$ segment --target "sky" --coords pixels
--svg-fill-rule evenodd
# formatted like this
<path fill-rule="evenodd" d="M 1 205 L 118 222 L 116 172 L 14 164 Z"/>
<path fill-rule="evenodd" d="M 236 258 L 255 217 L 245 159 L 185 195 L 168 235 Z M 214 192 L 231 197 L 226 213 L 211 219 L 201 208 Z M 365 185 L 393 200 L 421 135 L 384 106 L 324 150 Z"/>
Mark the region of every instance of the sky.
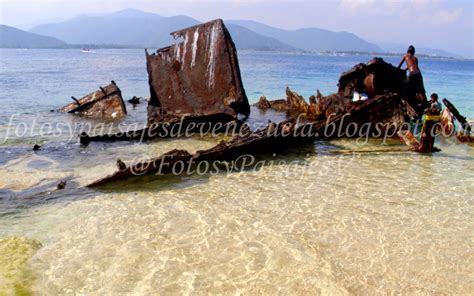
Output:
<path fill-rule="evenodd" d="M 156 13 L 163 16 L 186 15 L 202 21 L 218 18 L 229 19 L 248 19 L 287 29 L 315 27 L 336 31 L 348 31 L 374 43 L 414 44 L 414 46 L 441 49 L 474 59 L 474 0 L 319 0 L 307 1 L 231 0 L 227 1 L 183 0 L 168 1 L 154 0 L 88 0 L 84 1 L 72 0 L 0 0 L 0 23 L 26 29 L 37 24 L 64 20 L 80 14 L 104 14 L 128 8 L 133 8 Z"/>

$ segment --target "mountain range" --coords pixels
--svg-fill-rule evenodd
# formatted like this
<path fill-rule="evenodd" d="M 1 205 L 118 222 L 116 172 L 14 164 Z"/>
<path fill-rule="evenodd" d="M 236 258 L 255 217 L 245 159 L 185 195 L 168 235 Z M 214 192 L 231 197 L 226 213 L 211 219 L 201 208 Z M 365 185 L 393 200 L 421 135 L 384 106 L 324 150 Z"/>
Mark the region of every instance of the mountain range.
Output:
<path fill-rule="evenodd" d="M 198 20 L 182 15 L 167 17 L 134 9 L 126 9 L 114 13 L 103 15 L 81 15 L 62 22 L 37 25 L 27 32 L 12 27 L 2 26 L 0 32 L 0 47 L 45 47 L 58 48 L 78 46 L 85 44 L 106 47 L 158 48 L 167 46 L 176 41 L 168 34 L 176 30 L 199 24 Z M 369 42 L 349 32 L 337 32 L 316 28 L 307 28 L 295 30 L 287 30 L 269 26 L 255 21 L 243 20 L 224 20 L 238 49 L 289 51 L 329 52 L 344 51 L 380 53 L 386 51 L 377 45 Z"/>
<path fill-rule="evenodd" d="M 9 26 L 4 25 L 0 25 L 0 47 L 5 48 L 63 48 L 67 46 L 66 43 L 56 38 L 45 36 L 40 35 L 28 32 Z"/>
<path fill-rule="evenodd" d="M 376 45 L 368 42 L 351 33 L 345 32 L 336 32 L 315 28 L 309 28 L 294 30 L 286 30 L 273 27 L 255 21 L 243 20 L 230 20 L 225 22 L 228 24 L 232 24 L 247 28 L 261 35 L 271 37 L 287 44 L 290 44 L 294 47 L 306 51 L 315 51 L 319 52 L 326 51 L 347 51 L 370 52 L 380 52 L 383 50 Z"/>

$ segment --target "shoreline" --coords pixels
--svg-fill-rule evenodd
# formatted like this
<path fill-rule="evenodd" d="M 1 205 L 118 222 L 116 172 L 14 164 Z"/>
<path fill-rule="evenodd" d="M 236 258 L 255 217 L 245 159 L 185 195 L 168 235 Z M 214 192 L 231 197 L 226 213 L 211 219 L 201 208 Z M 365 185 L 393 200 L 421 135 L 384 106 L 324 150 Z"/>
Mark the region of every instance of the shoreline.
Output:
<path fill-rule="evenodd" d="M 282 51 L 284 50 L 275 50 L 263 48 L 237 48 L 238 51 L 251 52 L 285 53 L 304 54 L 322 56 L 368 56 L 391 57 L 401 57 L 406 53 L 382 52 L 347 51 L 326 51 L 318 52 L 314 51 L 296 50 Z M 151 49 L 155 48 L 158 49 L 158 47 L 148 46 L 137 46 L 103 45 L 78 44 L 80 45 L 72 45 L 64 47 L 36 47 L 32 48 L 12 47 L 0 47 L 0 49 L 35 50 L 63 50 L 82 49 L 84 48 L 96 50 L 109 49 L 140 49 L 144 50 L 146 48 Z M 417 56 L 424 58 L 439 59 L 443 59 L 463 61 L 474 61 L 474 58 L 446 56 L 440 55 L 435 55 L 423 54 L 417 54 Z"/>

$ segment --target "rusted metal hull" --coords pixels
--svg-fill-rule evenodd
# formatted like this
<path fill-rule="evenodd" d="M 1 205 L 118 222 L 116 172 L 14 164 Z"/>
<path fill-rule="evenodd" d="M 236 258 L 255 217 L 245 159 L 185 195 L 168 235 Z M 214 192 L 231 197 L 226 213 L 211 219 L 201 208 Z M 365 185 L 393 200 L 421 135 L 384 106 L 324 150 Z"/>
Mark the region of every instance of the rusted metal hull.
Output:
<path fill-rule="evenodd" d="M 198 151 L 194 155 L 184 150 L 172 150 L 158 157 L 136 164 L 124 167 L 111 175 L 91 183 L 86 187 L 95 187 L 137 176 L 156 173 L 164 175 L 173 173 L 173 165 L 178 162 L 187 162 L 191 160 L 195 163 L 202 161 L 214 161 L 233 160 L 242 155 L 263 155 L 283 151 L 291 147 L 298 147 L 304 144 L 313 142 L 317 139 L 329 139 L 337 137 L 350 137 L 359 136 L 365 124 L 370 123 L 370 128 L 363 131 L 372 134 L 377 133 L 382 130 L 397 129 L 397 127 L 392 125 L 393 115 L 389 110 L 396 108 L 401 108 L 399 99 L 395 96 L 385 95 L 387 96 L 378 96 L 369 101 L 362 102 L 348 113 L 335 116 L 328 122 L 324 121 L 299 123 L 294 120 L 285 121 L 278 124 L 271 123 L 265 128 L 252 132 L 243 133 L 229 141 L 223 141 L 214 147 L 206 150 Z M 331 132 L 327 131 L 327 126 L 332 126 Z M 377 123 L 385 123 L 385 126 L 377 126 Z"/>
<path fill-rule="evenodd" d="M 80 115 L 93 118 L 101 118 L 110 119 L 119 118 L 125 116 L 127 112 L 120 90 L 113 80 L 112 83 L 106 86 L 102 87 L 98 90 L 89 94 L 78 100 L 74 98 L 75 102 L 68 104 L 57 111 Z"/>
<path fill-rule="evenodd" d="M 153 54 L 146 53 L 147 67 L 151 97 L 149 102 L 148 117 L 149 124 L 168 120 L 173 117 L 185 115 L 201 116 L 215 114 L 226 114 L 236 117 L 239 113 L 248 116 L 250 109 L 241 78 L 236 49 L 231 37 L 222 20 L 218 19 L 210 22 L 171 33 L 176 38 L 183 38 L 182 42 L 158 50 Z"/>
<path fill-rule="evenodd" d="M 309 103 L 296 93 L 288 88 L 286 90 L 287 100 L 279 100 L 269 101 L 263 96 L 255 106 L 263 110 L 270 109 L 287 112 L 291 116 L 295 116 L 304 114 L 306 119 L 312 121 L 324 120 L 334 114 L 344 114 L 361 103 L 353 100 L 353 96 L 355 92 L 367 94 L 369 100 L 377 96 L 388 94 L 397 96 L 401 103 L 403 99 L 403 82 L 406 77 L 405 72 L 385 62 L 379 58 L 374 58 L 366 64 L 359 64 L 342 74 L 339 80 L 338 87 L 338 92 L 327 96 L 324 96 L 319 93 L 315 96 L 309 97 Z M 404 110 L 410 118 L 416 116 L 412 107 L 408 106 Z M 392 110 L 394 117 L 401 111 L 397 108 Z"/>
<path fill-rule="evenodd" d="M 352 97 L 354 91 L 367 94 L 369 98 L 386 93 L 386 92 L 393 93 L 403 94 L 403 84 L 406 78 L 406 74 L 404 70 L 399 69 L 379 58 L 375 58 L 364 64 L 362 63 L 355 66 L 349 70 L 341 74 L 338 85 L 338 93 L 344 97 Z"/>

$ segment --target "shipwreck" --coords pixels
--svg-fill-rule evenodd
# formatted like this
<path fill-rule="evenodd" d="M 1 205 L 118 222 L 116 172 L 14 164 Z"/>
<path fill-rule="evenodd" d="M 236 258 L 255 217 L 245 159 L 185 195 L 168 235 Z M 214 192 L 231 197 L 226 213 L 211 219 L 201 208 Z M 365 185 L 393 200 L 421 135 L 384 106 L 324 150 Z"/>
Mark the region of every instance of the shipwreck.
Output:
<path fill-rule="evenodd" d="M 176 149 L 144 162 L 127 165 L 121 161 L 116 172 L 108 176 L 89 184 L 88 187 L 94 187 L 129 178 L 146 174 L 171 174 L 176 163 L 183 162 L 198 163 L 202 161 L 232 161 L 245 154 L 260 155 L 268 155 L 313 142 L 319 139 L 330 139 L 338 137 L 358 137 L 359 127 L 367 127 L 366 132 L 372 136 L 382 136 L 389 132 L 395 136 L 397 128 L 409 119 L 408 113 L 409 105 L 401 99 L 400 95 L 386 91 L 374 92 L 372 98 L 355 102 L 341 93 L 337 93 L 324 98 L 320 93 L 317 98 L 311 98 L 309 104 L 295 92 L 287 88 L 287 100 L 269 101 L 265 100 L 266 106 L 261 108 L 262 100 L 257 104 L 258 108 L 266 109 L 271 108 L 288 113 L 288 120 L 278 123 L 270 122 L 266 127 L 256 130 L 245 129 L 229 141 L 222 141 L 215 147 L 192 154 L 187 151 Z M 140 137 L 141 133 L 121 135 L 119 136 L 131 139 Z M 119 135 L 105 135 L 100 138 L 107 140 L 113 139 L 117 140 Z M 194 118 L 190 121 L 203 120 L 202 116 L 196 117 L 184 117 L 188 120 Z M 161 128 L 165 123 L 160 123 L 153 128 Z M 303 121 L 299 120 L 302 115 Z M 332 113 L 328 115 L 329 109 Z M 328 126 L 332 127 L 328 131 Z"/>
<path fill-rule="evenodd" d="M 150 55 L 146 50 L 146 60 L 150 91 L 147 125 L 145 129 L 119 134 L 92 136 L 81 134 L 81 143 L 86 144 L 92 141 L 145 140 L 183 135 L 172 135 L 163 132 L 177 126 L 197 132 L 199 124 L 208 124 L 209 128 L 219 124 L 219 128 L 212 131 L 226 132 L 225 124 L 233 124 L 236 128 L 230 141 L 222 141 L 214 147 L 194 153 L 177 149 L 143 162 L 128 165 L 119 160 L 117 172 L 92 183 L 87 187 L 94 187 L 144 174 L 170 174 L 173 170 L 173 165 L 179 162 L 222 161 L 232 161 L 244 154 L 268 155 L 320 139 L 330 139 L 338 137 L 360 137 L 361 128 L 368 137 L 398 137 L 400 129 L 405 132 L 403 140 L 419 152 L 432 152 L 437 150 L 429 142 L 432 138 L 422 137 L 420 144 L 404 130 L 405 124 L 421 117 L 424 111 L 421 107 L 428 103 L 407 101 L 403 92 L 403 84 L 406 77 L 405 72 L 377 57 L 364 64 L 358 64 L 341 75 L 336 93 L 325 96 L 318 91 L 307 101 L 290 88 L 286 88 L 286 99 L 268 100 L 263 96 L 254 107 L 264 111 L 270 109 L 286 113 L 286 120 L 279 122 L 269 122 L 265 127 L 253 130 L 245 122 L 251 111 L 242 83 L 235 45 L 222 20 L 217 20 L 171 33 L 176 38 L 182 38 L 181 42 L 158 50 Z M 457 118 L 462 124 L 467 121 L 446 101 L 448 121 L 454 126 L 453 118 Z M 433 123 L 424 130 L 435 128 Z"/>
<path fill-rule="evenodd" d="M 318 139 L 330 139 L 338 137 L 352 137 L 357 135 L 357 127 L 373 121 L 374 125 L 368 132 L 372 134 L 376 133 L 375 124 L 380 118 L 388 119 L 392 116 L 390 109 L 399 105 L 397 95 L 383 95 L 353 107 L 350 113 L 336 115 L 328 121 L 306 122 L 300 122 L 294 118 L 278 123 L 271 122 L 266 127 L 253 131 L 248 129 L 228 141 L 222 141 L 216 146 L 206 150 L 202 150 L 192 154 L 185 150 L 175 149 L 157 157 L 143 162 L 127 165 L 121 162 L 116 172 L 108 176 L 91 183 L 86 187 L 95 187 L 141 175 L 150 174 L 164 175 L 173 173 L 175 164 L 182 162 L 198 164 L 203 161 L 213 162 L 232 161 L 243 155 L 268 155 L 284 151 L 289 148 L 311 143 Z M 373 110 L 373 115 L 367 114 L 367 110 Z M 330 130 L 326 128 L 332 126 Z"/>
<path fill-rule="evenodd" d="M 288 88 L 286 90 L 287 99 L 269 100 L 262 96 L 259 101 L 255 106 L 260 109 L 264 110 L 271 109 L 278 111 L 286 112 L 290 117 L 301 114 L 305 114 L 307 120 L 314 121 L 325 120 L 335 114 L 341 114 L 350 112 L 353 108 L 361 104 L 366 99 L 372 99 L 378 96 L 391 95 L 395 94 L 399 97 L 398 105 L 389 110 L 393 115 L 391 121 L 401 126 L 410 117 L 415 117 L 417 114 L 412 104 L 403 100 L 403 82 L 406 78 L 405 72 L 387 63 L 382 58 L 374 58 L 366 64 L 359 64 L 342 74 L 339 80 L 337 93 L 332 94 L 324 97 L 318 90 L 316 95 L 311 96 L 308 103 L 304 98 Z M 377 116 L 372 110 L 367 110 L 368 114 L 372 114 L 376 117 L 383 118 L 382 116 Z"/>
<path fill-rule="evenodd" d="M 117 134 L 91 136 L 83 133 L 80 138 L 81 143 L 85 145 L 95 141 L 116 141 L 147 140 L 155 138 L 167 138 L 173 136 L 169 133 L 164 130 L 172 130 L 174 126 L 180 125 L 181 129 L 196 132 L 200 131 L 200 125 L 207 124 L 209 130 L 214 130 L 215 125 L 228 125 L 217 129 L 223 130 L 235 124 L 239 114 L 246 118 L 250 113 L 250 106 L 242 82 L 236 48 L 228 31 L 221 19 L 209 22 L 170 33 L 176 39 L 182 39 L 181 42 L 159 49 L 152 53 L 145 49 L 150 95 L 147 110 L 147 127 L 140 130 Z"/>
<path fill-rule="evenodd" d="M 171 33 L 175 39 L 182 38 L 182 42 L 158 50 L 151 55 L 146 50 L 146 60 L 150 90 L 150 100 L 148 110 L 148 124 L 165 121 L 178 117 L 189 115 L 194 116 L 203 116 L 221 114 L 230 120 L 235 119 L 239 113 L 247 117 L 251 111 L 242 82 L 236 49 L 231 37 L 222 20 L 218 19 L 213 21 Z"/>
<path fill-rule="evenodd" d="M 103 87 L 99 87 L 99 90 L 93 92 L 79 99 L 72 97 L 71 98 L 75 101 L 59 109 L 58 112 L 62 112 L 81 115 L 86 117 L 112 119 L 123 117 L 128 113 L 122 97 L 121 91 L 113 80 L 109 85 Z"/>

